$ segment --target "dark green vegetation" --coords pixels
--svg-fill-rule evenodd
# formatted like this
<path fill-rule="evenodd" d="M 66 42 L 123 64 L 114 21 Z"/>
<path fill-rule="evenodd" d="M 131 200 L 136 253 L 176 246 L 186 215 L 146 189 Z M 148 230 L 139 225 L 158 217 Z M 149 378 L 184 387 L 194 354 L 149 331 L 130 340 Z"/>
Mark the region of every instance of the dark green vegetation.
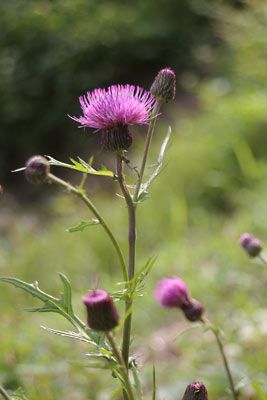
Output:
<path fill-rule="evenodd" d="M 214 31 L 225 43 L 216 52 L 216 59 L 208 43 L 199 47 L 194 54 L 207 65 L 212 65 L 206 78 L 200 81 L 194 58 L 191 70 L 189 58 L 178 78 L 179 84 L 185 93 L 176 104 L 164 107 L 169 117 L 158 125 L 150 160 L 153 164 L 170 121 L 173 129 L 172 146 L 167 154 L 168 164 L 153 186 L 150 199 L 142 204 L 138 212 L 139 223 L 138 240 L 138 266 L 142 266 L 149 256 L 157 255 L 158 259 L 146 285 L 144 297 L 137 301 L 135 309 L 133 352 L 143 367 L 148 399 L 152 378 L 152 363 L 156 364 L 159 399 L 177 399 L 191 380 L 203 380 L 210 392 L 210 399 L 228 399 L 227 382 L 213 338 L 197 325 L 189 325 L 178 312 L 160 309 L 153 299 L 153 289 L 156 281 L 167 274 L 177 274 L 188 283 L 192 295 L 206 306 L 208 317 L 222 327 L 225 333 L 226 348 L 235 378 L 243 387 L 241 399 L 260 399 L 250 380 L 266 381 L 267 360 L 266 343 L 267 300 L 266 296 L 267 268 L 259 262 L 249 260 L 239 247 L 238 236 L 245 231 L 250 231 L 265 240 L 267 236 L 266 223 L 266 186 L 267 72 L 266 63 L 267 11 L 264 3 L 255 1 L 240 8 L 227 8 L 225 3 L 211 9 L 201 2 L 189 2 L 196 10 L 199 3 L 212 18 Z M 7 192 L 0 202 L 1 223 L 0 275 L 12 275 L 28 281 L 38 280 L 41 287 L 56 295 L 61 288 L 57 271 L 65 273 L 71 280 L 74 292 L 74 302 L 78 315 L 85 316 L 81 300 L 97 274 L 100 279 L 100 286 L 113 291 L 119 288 L 114 284 L 121 278 L 116 256 L 99 226 L 93 226 L 80 233 L 66 233 L 65 229 L 89 218 L 87 210 L 74 198 L 55 190 L 49 199 L 39 199 L 37 209 L 19 205 L 20 193 L 14 199 Z M 85 368 L 87 347 L 50 334 L 40 329 L 39 325 L 57 328 L 67 327 L 57 316 L 28 314 L 22 310 L 37 304 L 29 296 L 13 288 L 1 284 L 0 301 L 1 306 L 0 381 L 8 388 L 25 387 L 30 399 L 37 400 L 54 399 L 101 400 L 109 390 L 103 381 L 109 381 L 112 388 L 115 384 L 108 372 Z M 53 155 L 57 156 L 55 143 L 64 140 L 56 133 L 60 124 L 77 102 L 75 96 L 84 90 L 84 85 L 93 87 L 95 81 L 109 83 L 116 79 L 106 53 L 98 64 L 110 72 L 110 76 L 93 66 L 100 74 L 91 78 L 92 65 L 82 70 L 78 64 L 72 74 L 71 89 L 55 89 L 58 105 L 69 102 L 53 116 L 46 114 L 46 121 L 54 133 L 49 138 L 43 122 L 30 133 L 36 138 L 35 151 L 41 143 L 48 142 Z M 126 211 L 122 202 L 115 194 L 119 191 L 114 181 L 100 177 L 88 180 L 88 191 L 112 226 L 123 245 L 126 234 L 125 218 Z M 147 63 L 147 69 L 134 76 L 134 82 L 140 82 L 141 73 L 151 80 L 151 70 L 166 63 L 160 56 L 153 66 Z M 86 34 L 83 29 L 93 29 L 92 24 L 81 21 L 77 25 L 81 32 L 74 44 L 82 48 Z M 131 156 L 135 166 L 143 141 L 141 135 L 136 133 L 139 138 L 134 144 Z M 66 121 L 72 140 L 85 135 Z M 33 193 L 31 186 L 18 174 L 24 192 Z M 53 105 L 45 100 L 42 111 L 48 113 Z M 18 124 L 13 139 L 22 140 Z M 15 98 L 6 99 L 6 106 L 14 107 Z M 174 55 L 167 61 L 179 64 L 180 60 Z M 18 8 L 17 2 L 9 2 L 6 11 L 13 6 Z M 46 193 L 49 186 L 43 185 L 39 190 Z M 111 169 L 114 162 L 110 159 L 105 161 Z M 81 3 L 77 2 L 76 10 L 83 10 Z M 128 47 L 140 55 L 141 49 Z M 96 157 L 98 163 L 102 163 L 102 154 Z M 39 85 L 43 85 L 43 79 L 35 78 Z M 60 23 L 48 18 L 51 25 Z M 37 102 L 29 100 L 31 109 Z M 53 67 L 50 71 L 53 80 L 55 76 Z M 71 9 L 73 3 L 63 2 Z M 66 68 L 64 56 L 61 68 Z M 56 37 L 52 29 L 51 40 Z M 43 26 L 36 23 L 36 30 Z"/>

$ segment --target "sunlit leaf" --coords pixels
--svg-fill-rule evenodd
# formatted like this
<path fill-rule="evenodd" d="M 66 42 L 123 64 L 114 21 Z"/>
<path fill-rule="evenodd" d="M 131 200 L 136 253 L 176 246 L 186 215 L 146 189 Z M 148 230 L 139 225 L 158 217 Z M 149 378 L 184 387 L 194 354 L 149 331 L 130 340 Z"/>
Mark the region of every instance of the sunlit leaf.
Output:
<path fill-rule="evenodd" d="M 48 159 L 50 165 L 67 168 L 80 172 L 81 172 L 93 175 L 104 176 L 110 177 L 114 178 L 115 176 L 114 172 L 110 171 L 105 167 L 104 166 L 99 170 L 95 170 L 91 165 L 91 159 L 88 163 L 78 157 L 78 161 L 75 160 L 71 158 L 71 160 L 70 158 L 71 164 L 61 162 L 50 156 L 46 156 Z"/>
<path fill-rule="evenodd" d="M 149 198 L 148 192 L 148 188 L 150 187 L 152 183 L 157 177 L 162 170 L 162 168 L 165 152 L 170 139 L 171 133 L 171 127 L 169 126 L 167 133 L 161 146 L 157 162 L 155 167 L 152 173 L 146 182 L 142 184 L 139 193 L 138 197 L 138 201 L 143 201 Z"/>

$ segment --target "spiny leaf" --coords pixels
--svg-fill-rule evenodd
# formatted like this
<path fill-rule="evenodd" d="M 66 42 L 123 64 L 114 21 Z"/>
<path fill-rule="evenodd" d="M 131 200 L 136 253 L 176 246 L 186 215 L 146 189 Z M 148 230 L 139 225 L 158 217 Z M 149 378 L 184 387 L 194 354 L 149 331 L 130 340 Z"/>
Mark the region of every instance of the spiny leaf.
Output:
<path fill-rule="evenodd" d="M 95 219 L 91 219 L 93 220 L 86 221 L 82 221 L 77 225 L 73 227 L 67 229 L 67 232 L 73 233 L 74 232 L 81 232 L 86 228 L 90 226 L 96 225 L 100 224 L 99 220 Z"/>
<path fill-rule="evenodd" d="M 40 289 L 37 281 L 31 284 L 23 281 L 19 279 L 11 277 L 6 277 L 0 278 L 0 281 L 8 283 L 12 285 L 25 291 L 33 296 L 43 302 L 43 306 L 29 309 L 26 311 L 35 312 L 54 312 L 59 314 L 63 316 L 75 326 L 79 326 L 84 325 L 73 312 L 71 301 L 71 288 L 70 284 L 68 280 L 63 274 L 59 274 L 61 280 L 63 284 L 63 293 L 59 299 L 55 297 L 46 293 Z"/>
<path fill-rule="evenodd" d="M 131 295 L 133 295 L 135 291 L 139 291 L 143 288 L 142 285 L 145 279 L 151 270 L 155 263 L 157 259 L 157 256 L 152 256 L 154 257 L 150 257 L 143 267 L 138 271 L 132 279 L 130 283 L 131 291 Z"/>
<path fill-rule="evenodd" d="M 94 175 L 102 176 L 106 176 L 114 178 L 115 175 L 114 172 L 110 171 L 105 167 L 103 165 L 100 170 L 96 170 L 90 165 L 91 161 L 88 163 L 78 157 L 78 161 L 74 160 L 75 159 L 70 158 L 71 164 L 61 162 L 50 156 L 46 156 L 48 159 L 50 165 L 52 165 L 67 168 L 81 172 Z"/>
<path fill-rule="evenodd" d="M 146 200 L 149 196 L 148 193 L 148 189 L 151 185 L 152 183 L 157 177 L 161 171 L 165 152 L 170 139 L 171 133 L 171 127 L 169 126 L 168 130 L 161 147 L 156 165 L 152 173 L 146 182 L 141 185 L 141 188 L 138 197 L 138 201 L 142 201 Z"/>
<path fill-rule="evenodd" d="M 74 339 L 95 345 L 95 343 L 89 339 L 88 338 L 88 337 L 81 333 L 78 333 L 70 331 L 62 331 L 50 328 L 43 326 L 41 326 L 41 328 L 50 333 L 56 334 L 57 335 Z"/>

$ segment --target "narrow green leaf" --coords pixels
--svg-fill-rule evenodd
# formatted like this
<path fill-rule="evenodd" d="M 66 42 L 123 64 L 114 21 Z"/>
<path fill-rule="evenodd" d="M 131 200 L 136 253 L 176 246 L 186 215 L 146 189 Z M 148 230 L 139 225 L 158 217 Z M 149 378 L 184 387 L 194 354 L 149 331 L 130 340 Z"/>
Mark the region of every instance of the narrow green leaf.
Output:
<path fill-rule="evenodd" d="M 133 375 L 134 383 L 135 388 L 137 396 L 137 400 L 143 400 L 143 396 L 142 387 L 139 375 L 139 371 L 136 364 L 133 359 L 133 361 L 131 364 L 131 370 Z"/>
<path fill-rule="evenodd" d="M 81 333 L 78 333 L 70 331 L 62 331 L 50 328 L 43 326 L 41 326 L 41 328 L 50 333 L 52 333 L 59 336 L 66 337 L 81 341 L 91 344 L 95 346 L 96 344 L 92 340 L 88 339 L 88 337 Z"/>
<path fill-rule="evenodd" d="M 157 178 L 162 169 L 163 161 L 166 149 L 170 139 L 171 135 L 171 127 L 169 126 L 167 133 L 165 137 L 161 146 L 157 162 L 155 167 L 152 173 L 146 182 L 141 185 L 141 188 L 138 197 L 138 201 L 142 201 L 146 200 L 149 196 L 148 195 L 148 189 L 151 185 L 153 181 Z"/>
<path fill-rule="evenodd" d="M 77 225 L 73 227 L 67 229 L 67 232 L 73 233 L 74 232 L 81 232 L 86 228 L 90 226 L 92 226 L 100 224 L 99 220 L 95 219 L 93 219 L 89 221 L 82 221 Z"/>
<path fill-rule="evenodd" d="M 110 171 L 105 167 L 104 166 L 99 170 L 95 170 L 91 165 L 91 159 L 88 163 L 78 157 L 78 161 L 71 158 L 71 160 L 70 158 L 71 164 L 61 162 L 50 156 L 46 156 L 48 159 L 50 165 L 67 168 L 81 172 L 94 175 L 103 176 L 114 178 L 114 172 Z"/>
<path fill-rule="evenodd" d="M 150 257 L 143 267 L 138 271 L 132 279 L 130 283 L 131 291 L 131 296 L 135 293 L 133 292 L 139 291 L 143 289 L 143 284 L 145 279 L 148 275 L 155 263 L 157 259 L 157 256 L 154 256 Z"/>
<path fill-rule="evenodd" d="M 60 273 L 59 274 L 59 275 L 63 285 L 62 303 L 64 307 L 64 308 L 69 315 L 73 316 L 74 314 L 72 304 L 72 291 L 70 283 L 68 279 L 64 274 Z"/>

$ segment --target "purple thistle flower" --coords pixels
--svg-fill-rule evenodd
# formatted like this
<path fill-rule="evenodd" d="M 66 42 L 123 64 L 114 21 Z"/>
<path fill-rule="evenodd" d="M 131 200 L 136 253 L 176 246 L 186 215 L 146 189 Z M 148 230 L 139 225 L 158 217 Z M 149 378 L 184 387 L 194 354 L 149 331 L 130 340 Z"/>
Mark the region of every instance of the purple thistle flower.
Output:
<path fill-rule="evenodd" d="M 257 257 L 260 253 L 262 250 L 262 244 L 260 240 L 255 237 L 251 234 L 247 233 L 243 233 L 245 234 L 242 234 L 239 240 L 241 245 L 250 257 Z"/>
<path fill-rule="evenodd" d="M 119 321 L 119 315 L 117 310 L 113 301 L 107 292 L 104 290 L 97 289 L 99 290 L 94 290 L 87 294 L 87 296 L 83 297 L 82 300 L 86 307 L 87 311 L 87 316 L 88 326 L 92 329 L 106 332 L 111 330 L 117 326 Z"/>
<path fill-rule="evenodd" d="M 157 285 L 155 291 L 155 299 L 159 302 L 161 306 L 169 308 L 170 307 L 174 307 L 181 308 L 185 306 L 185 305 L 189 303 L 189 292 L 187 287 L 185 283 L 181 279 L 177 277 L 172 279 L 170 278 L 166 278 L 160 281 Z"/>
<path fill-rule="evenodd" d="M 139 125 L 148 124 L 150 117 L 150 113 L 156 101 L 152 94 L 140 87 L 126 84 L 128 85 L 113 85 L 105 89 L 102 88 L 96 89 L 79 98 L 80 103 L 83 113 L 81 117 L 70 117 L 80 123 L 80 127 L 91 127 L 101 131 L 102 135 L 102 144 L 105 149 L 114 150 L 123 150 L 129 148 L 132 142 L 132 136 L 128 128 L 129 125 Z"/>
<path fill-rule="evenodd" d="M 208 400 L 208 394 L 207 390 L 205 386 L 202 382 L 196 381 L 197 382 L 193 382 L 187 386 L 186 390 L 183 396 L 182 400 Z"/>

